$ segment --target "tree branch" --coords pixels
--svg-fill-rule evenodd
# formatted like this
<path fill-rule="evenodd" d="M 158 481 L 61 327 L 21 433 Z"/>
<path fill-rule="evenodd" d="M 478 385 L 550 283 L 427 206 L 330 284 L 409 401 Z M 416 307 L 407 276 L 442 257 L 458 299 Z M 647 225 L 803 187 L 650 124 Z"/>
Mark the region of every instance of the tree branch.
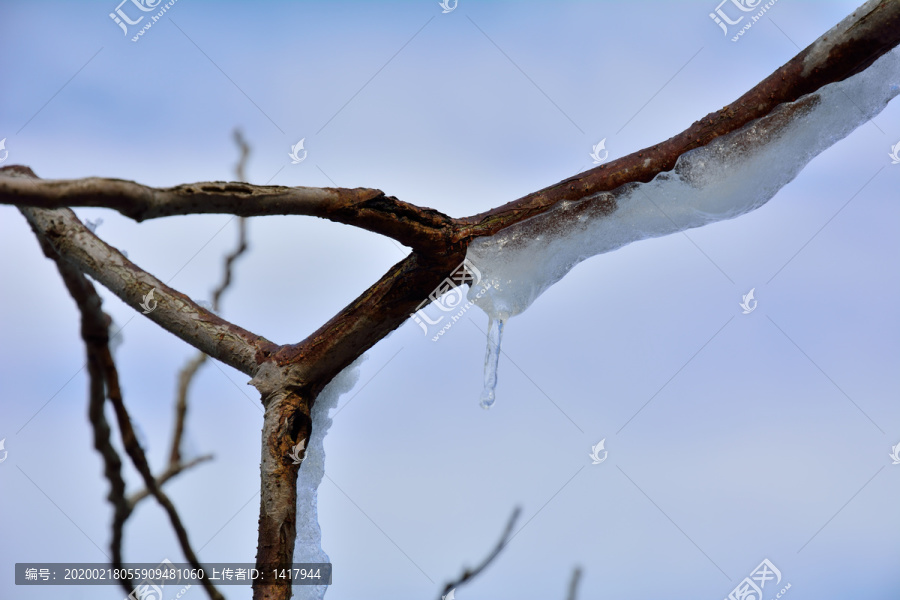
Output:
<path fill-rule="evenodd" d="M 81 272 L 61 259 L 43 237 L 38 235 L 38 240 L 45 255 L 54 261 L 66 287 L 78 307 L 81 317 L 81 335 L 85 345 L 89 383 L 89 401 L 88 416 L 93 430 L 94 446 L 103 459 L 105 476 L 111 485 L 107 498 L 113 507 L 113 516 L 111 542 L 112 566 L 120 570 L 123 565 L 122 544 L 124 525 L 132 510 L 125 495 L 126 486 L 122 473 L 122 461 L 111 441 L 111 430 L 104 412 L 107 385 L 104 364 L 112 362 L 109 346 L 109 325 L 111 320 L 101 309 L 102 301 L 93 286 Z M 130 579 L 124 578 L 119 580 L 126 594 L 130 594 L 134 586 Z"/>
<path fill-rule="evenodd" d="M 86 228 L 69 209 L 44 209 L 20 207 L 21 211 L 39 234 L 44 236 L 58 254 L 81 271 L 90 275 L 131 306 L 138 309 L 150 291 L 155 290 L 154 299 L 158 304 L 147 316 L 162 327 L 209 355 L 251 376 L 255 373 L 258 365 L 279 348 L 271 342 L 226 321 L 195 303 L 185 295 L 169 287 L 125 258 L 119 251 L 106 244 Z"/>
<path fill-rule="evenodd" d="M 174 505 L 166 494 L 162 490 L 152 474 L 145 454 L 138 441 L 132 425 L 131 420 L 123 401 L 118 383 L 118 376 L 110 357 L 105 366 L 108 396 L 114 408 L 116 414 L 123 445 L 133 464 L 140 474 L 148 491 L 158 502 L 167 514 L 178 539 L 182 550 L 187 560 L 194 569 L 202 569 L 198 559 L 191 546 L 186 530 Z M 224 600 L 223 596 L 218 591 L 209 579 L 204 577 L 201 582 L 212 600 Z"/>
<path fill-rule="evenodd" d="M 62 277 L 82 315 L 82 335 L 87 348 L 90 383 L 89 417 L 94 429 L 95 446 L 104 458 L 106 476 L 111 484 L 110 500 L 114 506 L 113 534 L 112 538 L 113 566 L 122 568 L 121 544 L 123 527 L 133 507 L 125 498 L 125 484 L 121 474 L 121 460 L 110 440 L 110 429 L 102 410 L 107 396 L 114 407 L 124 447 L 135 466 L 143 478 L 148 490 L 164 508 L 168 515 L 184 552 L 192 567 L 199 569 L 201 566 L 190 545 L 186 531 L 174 506 L 150 471 L 146 457 L 138 442 L 123 400 L 118 380 L 118 372 L 110 351 L 108 330 L 110 319 L 101 309 L 102 300 L 92 285 L 82 273 L 56 255 L 52 245 L 35 226 L 35 232 L 46 255 L 55 261 Z M 209 580 L 204 579 L 203 584 L 212 600 L 224 600 Z M 121 583 L 127 594 L 132 591 L 131 580 L 121 579 Z"/>
<path fill-rule="evenodd" d="M 200 350 L 252 376 L 266 407 L 263 435 L 262 491 L 258 564 L 287 564 L 293 555 L 296 509 L 296 468 L 286 457 L 291 446 L 309 437 L 309 410 L 319 392 L 337 373 L 406 320 L 417 307 L 462 262 L 470 242 L 544 212 L 564 201 L 588 200 L 603 208 L 608 198 L 596 196 L 629 183 L 649 181 L 658 174 L 673 169 L 679 156 L 765 117 L 816 90 L 860 72 L 900 41 L 900 0 L 871 0 L 731 105 L 709 115 L 671 139 L 573 177 L 502 206 L 464 219 L 453 219 L 436 211 L 402 202 L 378 190 L 260 186 L 238 183 L 201 183 L 158 189 L 126 181 L 91 178 L 73 181 L 41 181 L 26 167 L 0 168 L 0 203 L 15 204 L 62 258 L 81 271 L 92 276 L 133 307 L 137 307 L 152 288 L 160 291 L 159 306 L 148 317 Z M 303 342 L 281 347 L 223 320 L 141 270 L 86 229 L 65 206 L 105 206 L 137 220 L 173 215 L 222 212 L 244 216 L 295 214 L 321 217 L 387 235 L 415 250 L 363 294 Z M 290 589 L 255 587 L 254 598 L 290 598 Z M 147 487 L 158 498 L 164 498 L 148 474 Z M 476 573 L 495 557 L 502 545 Z"/>
<path fill-rule="evenodd" d="M 203 365 L 208 357 L 206 353 L 200 351 L 183 367 L 179 374 L 178 385 L 176 397 L 176 414 L 175 427 L 170 454 L 170 465 L 180 465 L 181 457 L 180 448 L 187 408 L 187 396 L 190 385 L 199 368 Z M 212 312 L 216 313 L 220 311 L 221 298 L 232 282 L 232 267 L 235 261 L 248 250 L 246 238 L 246 218 L 241 216 L 238 220 L 238 242 L 236 248 L 225 257 L 222 280 L 213 293 L 212 300 Z M 234 132 L 234 139 L 240 150 L 240 156 L 235 168 L 235 173 L 238 180 L 244 180 L 246 163 L 251 149 L 237 128 Z"/>
<path fill-rule="evenodd" d="M 256 382 L 266 407 L 262 433 L 261 490 L 258 541 L 256 565 L 259 570 L 276 568 L 283 569 L 291 567 L 296 539 L 297 482 L 299 467 L 289 457 L 292 447 L 301 440 L 308 440 L 311 431 L 310 402 L 285 381 L 276 381 L 270 388 L 259 380 L 265 377 L 261 373 Z M 291 585 L 269 585 L 253 581 L 253 600 L 288 600 L 292 594 Z"/>
<path fill-rule="evenodd" d="M 576 201 L 635 182 L 647 182 L 660 173 L 672 170 L 678 158 L 686 152 L 706 145 L 716 138 L 739 129 L 754 120 L 769 114 L 780 105 L 795 101 L 827 84 L 841 81 L 863 70 L 900 43 L 900 3 L 895 0 L 870 0 L 733 103 L 697 121 L 684 131 L 665 141 L 594 168 L 494 209 L 460 220 L 463 225 L 455 236 L 456 240 L 470 240 L 474 237 L 491 235 L 511 225 L 544 212 L 554 205 L 564 201 Z"/>
<path fill-rule="evenodd" d="M 577 594 L 578 586 L 582 573 L 581 569 L 577 566 L 573 571 L 569 585 L 567 597 L 567 600 L 577 600 Z"/>
<path fill-rule="evenodd" d="M 510 540 L 513 534 L 512 530 L 522 510 L 518 506 L 513 512 L 502 535 L 497 544 L 491 552 L 478 566 L 473 569 L 466 568 L 458 579 L 446 584 L 441 595 L 446 595 L 453 589 L 470 582 L 482 572 L 485 568 L 491 564 L 505 547 Z"/>
<path fill-rule="evenodd" d="M 736 130 L 824 86 L 860 72 L 900 42 L 900 1 L 871 0 L 732 104 L 705 117 L 669 140 L 606 164 L 489 211 L 462 219 L 454 219 L 432 210 L 397 201 L 377 190 L 357 189 L 259 187 L 241 183 L 202 183 L 159 189 L 119 180 L 40 181 L 17 175 L 31 170 L 16 166 L 0 169 L 0 202 L 38 206 L 82 205 L 111 207 L 137 219 L 178 214 L 229 212 L 241 215 L 308 214 L 358 226 L 394 237 L 417 250 L 325 325 L 301 343 L 282 348 L 277 357 L 279 365 L 303 363 L 304 380 L 323 388 L 327 381 L 400 324 L 462 260 L 469 243 L 476 237 L 490 235 L 544 211 L 561 202 L 584 199 L 631 182 L 645 182 L 662 172 L 672 169 L 680 155 Z M 252 376 L 255 365 L 270 358 L 274 345 L 241 330 L 234 336 L 227 325 L 220 334 L 231 342 L 236 336 L 245 347 L 237 368 Z M 190 321 L 191 314 L 209 316 L 179 294 L 180 301 L 165 313 L 183 310 Z M 184 338 L 187 323 L 172 324 L 152 315 L 161 325 Z M 208 352 L 216 346 L 207 337 L 205 346 L 193 345 L 230 364 L 220 356 L 228 352 Z M 134 306 L 138 304 L 135 292 L 126 301 Z M 141 289 L 148 290 L 156 284 L 144 281 Z M 600 196 L 594 203 L 610 202 L 608 197 Z"/>
<path fill-rule="evenodd" d="M 417 307 L 465 258 L 464 250 L 458 249 L 433 257 L 424 257 L 414 252 L 395 265 L 375 284 L 334 317 L 300 343 L 282 346 L 274 357 L 276 364 L 292 369 L 298 385 L 309 385 L 313 398 L 338 373 L 404 322 Z"/>
<path fill-rule="evenodd" d="M 213 459 L 213 455 L 209 454 L 199 456 L 186 462 L 180 462 L 176 463 L 170 462 L 166 470 L 155 477 L 158 486 L 161 487 L 168 481 L 185 471 L 199 464 Z M 129 513 L 134 509 L 139 502 L 150 495 L 150 492 L 145 488 L 140 491 L 128 497 Z"/>
<path fill-rule="evenodd" d="M 453 220 L 440 212 L 403 202 L 376 189 L 360 188 L 353 189 L 270 186 L 258 186 L 237 182 L 206 182 L 181 185 L 169 188 L 155 188 L 124 180 L 92 177 L 78 180 L 49 180 L 0 177 L 0 202 L 48 209 L 79 206 L 111 208 L 137 221 L 177 215 L 222 213 L 242 216 L 301 215 L 318 217 L 358 227 L 393 238 L 403 244 L 419 250 L 432 250 L 443 247 L 450 237 Z"/>
<path fill-rule="evenodd" d="M 27 180 L 4 177 L 0 168 L 0 203 L 49 208 L 68 206 L 110 207 L 138 221 L 172 215 L 219 213 L 252 216 L 288 214 L 315 216 L 381 233 L 420 251 L 439 250 L 451 241 L 467 243 L 476 237 L 491 235 L 508 226 L 541 213 L 560 202 L 578 200 L 634 182 L 647 182 L 661 172 L 672 170 L 679 156 L 768 114 L 780 104 L 792 102 L 827 85 L 859 73 L 900 42 L 900 4 L 894 0 L 870 0 L 733 103 L 695 122 L 692 126 L 668 140 L 597 167 L 499 207 L 462 219 L 453 219 L 437 211 L 403 202 L 378 190 L 365 188 L 350 189 L 267 186 L 219 182 L 187 184 L 169 188 L 153 188 L 124 180 L 93 178 L 77 180 Z"/>

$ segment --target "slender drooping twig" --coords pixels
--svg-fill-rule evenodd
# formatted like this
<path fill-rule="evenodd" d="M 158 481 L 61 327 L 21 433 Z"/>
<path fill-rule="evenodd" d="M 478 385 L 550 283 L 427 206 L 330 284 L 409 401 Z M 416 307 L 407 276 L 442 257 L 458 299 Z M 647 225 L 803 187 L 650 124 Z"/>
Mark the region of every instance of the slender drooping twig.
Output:
<path fill-rule="evenodd" d="M 109 347 L 109 325 L 112 321 L 101 309 L 102 299 L 83 273 L 59 258 L 44 237 L 39 235 L 39 239 L 46 255 L 55 261 L 64 282 L 80 311 L 82 318 L 82 335 L 87 351 L 87 367 L 90 380 L 89 391 L 89 419 L 94 430 L 95 447 L 103 458 L 107 477 L 111 487 L 109 498 L 114 508 L 111 545 L 113 566 L 120 569 L 123 565 L 121 548 L 123 527 L 134 506 L 125 496 L 126 486 L 121 474 L 122 462 L 110 439 L 110 428 L 104 413 L 105 400 L 109 398 L 115 410 L 123 443 L 127 452 L 143 477 L 148 490 L 156 497 L 169 515 L 186 555 L 194 568 L 201 567 L 189 544 L 186 532 L 172 503 L 159 487 L 160 483 L 151 473 L 143 451 L 138 443 L 125 406 L 118 381 L 118 372 Z M 224 600 L 209 581 L 203 582 L 213 600 Z M 127 578 L 120 578 L 120 583 L 127 593 L 132 593 L 133 582 Z"/>
<path fill-rule="evenodd" d="M 472 581 L 476 577 L 497 558 L 502 551 L 513 536 L 513 529 L 521 511 L 520 507 L 516 507 L 510 517 L 506 527 L 498 542 L 492 550 L 479 565 L 472 569 L 465 568 L 459 578 L 445 585 L 441 594 L 442 596 L 447 594 L 452 590 Z"/>
<path fill-rule="evenodd" d="M 572 574 L 568 589 L 567 600 L 577 600 L 577 596 L 578 586 L 582 573 L 581 569 L 577 567 L 573 570 Z"/>
<path fill-rule="evenodd" d="M 188 535 L 175 506 L 159 485 L 151 470 L 145 454 L 138 441 L 129 415 L 125 406 L 118 383 L 118 376 L 110 355 L 105 357 L 105 376 L 107 383 L 107 394 L 116 415 L 123 445 L 133 464 L 141 476 L 148 491 L 157 501 L 167 514 L 186 559 L 194 569 L 203 569 L 190 543 Z M 201 582 L 212 600 L 224 600 L 224 598 L 207 577 L 202 577 Z"/>
<path fill-rule="evenodd" d="M 110 429 L 103 413 L 104 400 L 108 399 L 114 408 L 123 446 L 142 478 L 149 494 L 155 497 L 167 514 L 188 562 L 196 569 L 202 568 L 190 544 L 186 530 L 174 505 L 160 487 L 159 481 L 153 476 L 145 454 L 138 441 L 119 386 L 118 372 L 109 347 L 109 317 L 101 311 L 102 300 L 83 273 L 57 255 L 55 248 L 40 227 L 40 215 L 35 215 L 35 220 L 29 220 L 47 255 L 56 261 L 61 274 L 82 315 L 82 334 L 87 348 L 90 383 L 89 416 L 95 432 L 95 446 L 104 458 L 105 472 L 111 484 L 110 499 L 114 506 L 114 514 L 112 544 L 114 566 L 122 567 L 121 541 L 123 525 L 134 507 L 125 498 L 125 485 L 121 475 L 121 461 L 110 440 Z M 212 600 L 225 600 L 210 581 L 204 578 L 201 582 Z M 126 578 L 119 583 L 130 593 L 132 583 Z M 39 209 L 30 209 L 37 212 L 59 212 Z"/>
<path fill-rule="evenodd" d="M 123 565 L 122 545 L 124 524 L 132 510 L 126 497 L 126 484 L 122 475 L 122 460 L 111 440 L 111 430 L 104 412 L 107 385 L 104 366 L 105 360 L 104 355 L 109 353 L 109 326 L 111 319 L 102 311 L 100 298 L 91 282 L 77 269 L 60 259 L 43 237 L 38 236 L 38 240 L 46 256 L 54 261 L 65 285 L 78 308 L 81 316 L 81 336 L 84 342 L 87 356 L 87 369 L 89 380 L 89 394 L 88 417 L 93 430 L 94 446 L 103 459 L 105 476 L 111 485 L 107 498 L 113 507 L 113 521 L 111 527 L 111 560 L 113 568 L 121 569 Z M 126 593 L 131 593 L 134 584 L 126 577 L 119 580 Z"/>
<path fill-rule="evenodd" d="M 176 396 L 175 421 L 175 428 L 170 451 L 169 465 L 178 465 L 181 460 L 181 445 L 187 409 L 187 399 L 190 386 L 195 376 L 209 356 L 200 350 L 193 358 L 189 359 L 179 374 Z M 232 266 L 237 259 L 247 251 L 246 217 L 238 217 L 238 241 L 235 249 L 225 257 L 222 280 L 215 289 L 212 296 L 212 312 L 217 313 L 221 310 L 221 298 L 232 282 Z M 240 152 L 240 157 L 235 166 L 235 174 L 238 181 L 243 181 L 245 177 L 246 164 L 250 153 L 250 148 L 239 129 L 235 129 L 234 138 Z"/>

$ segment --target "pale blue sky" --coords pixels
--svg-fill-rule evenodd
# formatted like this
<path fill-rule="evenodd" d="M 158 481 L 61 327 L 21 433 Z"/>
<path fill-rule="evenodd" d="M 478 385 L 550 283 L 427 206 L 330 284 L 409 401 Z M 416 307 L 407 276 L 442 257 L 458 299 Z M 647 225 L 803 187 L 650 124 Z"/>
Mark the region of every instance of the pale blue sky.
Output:
<path fill-rule="evenodd" d="M 818 158 L 765 206 L 739 219 L 631 246 L 584 262 L 506 327 L 497 403 L 489 413 L 478 408 L 486 317 L 476 309 L 435 344 L 411 321 L 372 349 L 325 442 L 327 475 L 318 499 L 325 547 L 334 565 L 334 585 L 325 598 L 435 598 L 443 584 L 489 552 L 514 506 L 522 506 L 521 530 L 493 567 L 455 594 L 459 600 L 563 597 L 573 565 L 584 568 L 581 598 L 720 600 L 765 557 L 793 584 L 787 598 L 838 597 L 895 600 L 899 594 L 900 466 L 891 465 L 890 447 L 900 442 L 900 322 L 896 308 L 900 168 L 887 155 L 900 138 L 900 104 L 896 103 Z M 239 125 L 253 148 L 247 176 L 255 184 L 376 187 L 401 199 L 461 217 L 497 206 L 589 167 L 591 146 L 604 137 L 612 159 L 656 143 L 736 98 L 857 7 L 857 2 L 781 0 L 735 44 L 708 17 L 716 2 L 480 2 L 464 0 L 445 15 L 436 2 L 179 2 L 135 44 L 107 17 L 117 2 L 0 2 L 0 139 L 7 138 L 8 164 L 26 164 L 44 178 L 116 177 L 158 186 L 230 178 L 237 155 L 230 132 Z M 86 385 L 76 309 L 18 211 L 0 206 L 1 282 L 0 436 L 10 454 L 0 467 L 0 598 L 52 598 L 61 588 L 13 588 L 12 564 L 27 561 L 106 561 L 111 513 L 86 417 Z M 278 343 L 299 341 L 342 308 L 408 252 L 390 239 L 309 217 L 272 217 L 249 222 L 251 252 L 237 264 L 237 284 L 224 301 L 223 316 Z M 206 364 L 195 383 L 189 418 L 190 449 L 217 458 L 168 485 L 203 561 L 252 561 L 255 554 L 261 407 L 245 376 L 221 364 Z M 137 224 L 106 210 L 78 209 L 82 218 L 104 218 L 97 233 L 160 279 L 198 299 L 208 299 L 236 230 L 228 215 L 173 218 Z M 106 310 L 126 329 L 118 355 L 125 396 L 157 469 L 166 459 L 176 372 L 194 351 L 103 290 Z M 146 501 L 128 523 L 124 553 L 129 562 L 182 558 L 162 510 Z M 121 599 L 119 588 L 72 587 L 65 598 Z M 289 148 L 303 137 L 309 154 L 302 164 L 290 165 Z M 589 448 L 605 437 L 609 459 L 591 466 Z M 759 309 L 744 316 L 737 303 L 754 287 Z M 228 599 L 249 598 L 249 588 L 226 587 Z"/>

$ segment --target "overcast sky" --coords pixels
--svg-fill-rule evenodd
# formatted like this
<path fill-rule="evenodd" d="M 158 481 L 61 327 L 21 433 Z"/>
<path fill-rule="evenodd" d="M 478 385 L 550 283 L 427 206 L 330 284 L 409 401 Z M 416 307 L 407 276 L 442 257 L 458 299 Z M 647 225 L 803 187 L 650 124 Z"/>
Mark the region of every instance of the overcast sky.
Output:
<path fill-rule="evenodd" d="M 496 404 L 489 412 L 479 408 L 487 317 L 476 307 L 436 343 L 410 320 L 369 352 L 354 389 L 342 398 L 326 441 L 326 476 L 318 497 L 324 547 L 335 568 L 328 600 L 368 598 L 428 599 L 491 550 L 516 505 L 523 509 L 515 538 L 489 570 L 456 592 L 457 599 L 564 598 L 572 567 L 582 566 L 581 598 L 720 600 L 766 558 L 781 571 L 782 582 L 766 586 L 766 600 L 790 582 L 789 598 L 839 597 L 894 600 L 900 595 L 900 469 L 888 456 L 900 440 L 900 318 L 896 309 L 900 167 L 888 155 L 900 138 L 900 103 L 896 103 L 818 157 L 768 204 L 741 218 L 637 244 L 583 262 L 505 327 Z M 179 0 L 135 43 L 110 17 L 118 1 L 0 2 L 0 132 L 11 164 L 29 165 L 42 178 L 116 177 L 155 186 L 232 178 L 238 153 L 230 135 L 239 126 L 253 148 L 246 175 L 252 184 L 369 187 L 459 217 L 495 207 L 593 166 L 590 149 L 603 138 L 612 160 L 665 139 L 741 95 L 848 14 L 859 2 L 780 0 L 735 43 L 710 18 L 717 0 L 654 2 L 485 2 L 462 0 L 446 15 L 437 0 L 401 2 L 208 2 Z M 0 597 L 24 600 L 57 597 L 110 600 L 124 596 L 118 587 L 14 587 L 14 562 L 108 562 L 111 513 L 107 486 L 86 418 L 86 381 L 77 310 L 18 210 L 0 206 L 0 340 L 0 436 L 8 453 L 0 466 Z M 280 344 L 303 340 L 410 251 L 387 238 L 310 217 L 266 217 L 249 221 L 250 251 L 236 266 L 236 284 L 225 299 L 222 316 Z M 167 485 L 202 561 L 251 562 L 255 559 L 262 407 L 246 375 L 209 361 L 192 388 L 188 428 L 188 452 L 216 457 Z M 104 219 L 96 233 L 161 280 L 198 300 L 208 300 L 237 232 L 230 215 L 167 218 L 139 224 L 104 209 L 76 209 L 82 219 Z M 166 461 L 177 370 L 196 352 L 102 289 L 105 309 L 125 330 L 117 355 L 125 397 L 156 470 Z M 183 559 L 163 511 L 145 500 L 127 524 L 124 553 L 130 563 Z M 603 439 L 608 459 L 594 466 L 588 454 Z M 290 148 L 303 138 L 307 158 L 291 165 Z M 742 315 L 741 298 L 754 288 L 757 310 Z M 250 588 L 224 587 L 228 599 L 250 598 Z M 133 20 L 139 12 L 130 1 L 121 7 Z M 132 492 L 140 487 L 136 473 L 127 471 Z"/>

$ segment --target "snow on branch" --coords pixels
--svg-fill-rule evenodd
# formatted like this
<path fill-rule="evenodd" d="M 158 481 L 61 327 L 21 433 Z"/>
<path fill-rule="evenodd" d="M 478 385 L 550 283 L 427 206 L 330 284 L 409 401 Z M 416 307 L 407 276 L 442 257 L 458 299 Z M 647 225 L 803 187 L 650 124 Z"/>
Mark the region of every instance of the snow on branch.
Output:
<path fill-rule="evenodd" d="M 663 142 L 609 162 L 499 207 L 462 220 L 466 224 L 457 237 L 468 239 L 477 236 L 491 235 L 511 225 L 541 213 L 562 202 L 579 200 L 612 190 L 629 183 L 648 182 L 660 173 L 673 170 L 679 157 L 691 150 L 705 146 L 720 136 L 736 131 L 753 121 L 769 114 L 780 105 L 796 101 L 828 84 L 842 81 L 864 70 L 900 43 L 900 1 L 869 0 L 850 15 L 734 102 L 704 117 L 682 132 Z"/>
<path fill-rule="evenodd" d="M 864 71 L 842 81 L 827 85 L 792 102 L 780 104 L 772 112 L 679 157 L 672 170 L 658 174 L 649 182 L 634 182 L 581 200 L 560 202 L 540 215 L 506 228 L 494 235 L 480 238 L 469 244 L 467 258 L 479 268 L 482 278 L 469 292 L 469 297 L 495 319 L 503 319 L 523 312 L 540 295 L 578 263 L 594 255 L 609 252 L 636 241 L 671 234 L 740 216 L 761 207 L 798 175 L 811 160 L 881 112 L 900 91 L 900 48 L 885 55 Z"/>

